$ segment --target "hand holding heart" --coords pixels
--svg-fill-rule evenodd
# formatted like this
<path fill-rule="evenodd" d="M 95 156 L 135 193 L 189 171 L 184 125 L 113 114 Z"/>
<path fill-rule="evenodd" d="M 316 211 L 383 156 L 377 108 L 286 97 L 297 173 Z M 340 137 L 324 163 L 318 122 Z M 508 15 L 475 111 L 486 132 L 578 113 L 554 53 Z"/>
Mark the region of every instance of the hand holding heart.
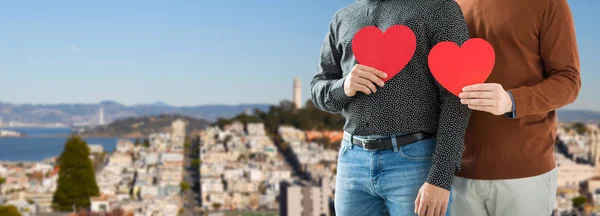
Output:
<path fill-rule="evenodd" d="M 496 115 L 502 115 L 509 112 L 513 112 L 512 108 L 513 104 L 510 95 L 504 89 L 500 84 L 494 83 L 484 83 L 482 84 L 478 84 L 467 86 L 463 88 L 463 92 L 458 95 L 461 99 L 461 103 L 467 105 L 470 109 L 487 112 Z"/>
<path fill-rule="evenodd" d="M 389 76 L 387 74 L 374 68 L 358 64 L 353 67 L 353 69 L 346 78 L 344 82 L 344 91 L 346 95 L 350 97 L 354 96 L 358 92 L 362 92 L 368 95 L 377 91 L 375 84 L 381 87 L 385 85 L 383 80 Z"/>

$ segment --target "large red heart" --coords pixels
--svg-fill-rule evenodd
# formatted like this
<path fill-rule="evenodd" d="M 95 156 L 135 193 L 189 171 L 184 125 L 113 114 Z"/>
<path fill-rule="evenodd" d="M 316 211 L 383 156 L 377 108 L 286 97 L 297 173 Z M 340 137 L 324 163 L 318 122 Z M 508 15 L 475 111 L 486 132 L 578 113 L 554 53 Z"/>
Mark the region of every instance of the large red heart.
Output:
<path fill-rule="evenodd" d="M 466 86 L 485 82 L 489 76 L 494 66 L 495 60 L 495 53 L 493 47 L 485 40 L 478 38 L 474 38 L 467 41 L 460 47 L 455 43 L 446 41 L 436 44 L 430 52 L 428 59 L 430 70 L 437 81 L 450 92 L 457 96 L 462 92 L 462 88 Z"/>
<path fill-rule="evenodd" d="M 369 26 L 362 29 L 356 33 L 352 42 L 352 50 L 357 60 L 360 64 L 372 67 L 382 71 L 388 74 L 387 78 L 383 79 L 384 82 L 390 79 L 402 70 L 412 58 L 416 49 L 416 38 L 414 32 L 408 27 L 401 25 L 395 25 L 388 28 L 384 33 L 378 28 L 374 26 Z"/>

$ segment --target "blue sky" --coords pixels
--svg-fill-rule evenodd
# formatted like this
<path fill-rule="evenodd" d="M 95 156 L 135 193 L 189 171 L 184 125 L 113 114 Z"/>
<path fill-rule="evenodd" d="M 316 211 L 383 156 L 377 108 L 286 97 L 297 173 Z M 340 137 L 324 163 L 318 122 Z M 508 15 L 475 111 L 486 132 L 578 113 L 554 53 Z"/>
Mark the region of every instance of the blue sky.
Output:
<path fill-rule="evenodd" d="M 299 76 L 302 80 L 304 100 L 309 98 L 309 84 L 318 62 L 319 50 L 333 13 L 352 0 L 310 0 L 294 1 L 268 0 L 192 1 L 133 1 L 28 1 L 13 1 L 0 3 L 0 101 L 18 103 L 68 103 L 72 102 L 93 103 L 105 100 L 114 100 L 126 104 L 152 103 L 160 100 L 175 105 L 259 103 L 272 103 L 291 98 L 292 79 Z M 595 70 L 600 67 L 595 50 L 600 50 L 600 31 L 597 26 L 600 15 L 600 0 L 570 0 L 575 19 L 582 64 L 583 87 L 579 99 L 568 108 L 600 110 L 599 92 L 600 74 Z"/>

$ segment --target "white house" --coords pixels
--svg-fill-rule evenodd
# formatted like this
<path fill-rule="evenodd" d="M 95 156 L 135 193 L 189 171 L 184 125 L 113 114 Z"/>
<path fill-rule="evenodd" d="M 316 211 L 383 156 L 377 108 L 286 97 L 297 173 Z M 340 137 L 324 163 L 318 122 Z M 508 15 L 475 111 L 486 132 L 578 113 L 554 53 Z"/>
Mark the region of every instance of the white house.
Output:
<path fill-rule="evenodd" d="M 250 169 L 250 180 L 254 182 L 258 181 L 262 181 L 264 178 L 263 179 L 263 174 L 260 170 L 256 169 L 252 169 L 251 171 Z"/>
<path fill-rule="evenodd" d="M 129 155 L 117 152 L 117 153 L 112 154 L 109 159 L 109 166 L 127 167 L 131 166 L 132 162 L 132 157 Z"/>
<path fill-rule="evenodd" d="M 155 164 L 159 161 L 158 160 L 159 157 L 157 153 L 150 153 L 145 156 L 145 164 L 148 165 Z"/>
<path fill-rule="evenodd" d="M 91 211 L 94 212 L 106 212 L 110 211 L 110 203 L 106 196 L 102 196 L 100 197 L 92 197 L 90 198 L 91 204 Z"/>
<path fill-rule="evenodd" d="M 40 172 L 46 174 L 44 173 L 51 172 L 53 170 L 53 166 L 47 164 L 37 163 L 31 168 L 31 171 L 36 172 Z"/>
<path fill-rule="evenodd" d="M 134 147 L 134 143 L 128 140 L 122 139 L 121 139 L 117 141 L 116 150 L 117 152 L 126 153 L 132 151 Z"/>
<path fill-rule="evenodd" d="M 162 163 L 169 162 L 180 162 L 184 160 L 183 154 L 179 153 L 162 153 L 161 156 L 161 161 Z"/>
<path fill-rule="evenodd" d="M 172 123 L 172 134 L 175 139 L 175 137 L 180 138 L 185 138 L 186 132 L 186 124 L 183 120 L 179 119 L 178 119 Z"/>
<path fill-rule="evenodd" d="M 248 135 L 253 136 L 251 135 L 262 136 L 266 135 L 265 129 L 263 123 L 248 123 L 247 125 Z"/>
<path fill-rule="evenodd" d="M 104 151 L 104 149 L 102 145 L 96 144 L 89 144 L 88 147 L 90 150 L 90 154 L 97 153 L 103 153 Z"/>
<path fill-rule="evenodd" d="M 8 169 L 3 166 L 0 165 L 0 177 L 6 177 L 8 173 Z"/>

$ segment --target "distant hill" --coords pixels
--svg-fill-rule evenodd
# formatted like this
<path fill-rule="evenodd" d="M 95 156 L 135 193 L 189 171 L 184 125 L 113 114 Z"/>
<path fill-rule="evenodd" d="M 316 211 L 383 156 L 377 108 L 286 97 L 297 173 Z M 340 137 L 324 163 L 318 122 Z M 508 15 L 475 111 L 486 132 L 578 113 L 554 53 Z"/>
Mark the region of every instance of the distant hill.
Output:
<path fill-rule="evenodd" d="M 5 123 L 12 121 L 30 123 L 49 124 L 59 123 L 71 126 L 71 125 L 88 124 L 94 125 L 99 123 L 99 112 L 102 107 L 104 110 L 104 122 L 109 123 L 116 120 L 132 117 L 138 117 L 151 115 L 170 114 L 177 114 L 206 120 L 212 122 L 219 118 L 231 118 L 239 114 L 251 110 L 258 109 L 262 111 L 268 111 L 270 104 L 210 105 L 190 106 L 177 107 L 160 101 L 156 103 L 127 106 L 114 101 L 103 101 L 96 104 L 69 104 L 65 103 L 57 104 L 20 104 L 4 103 L 0 102 L 0 120 Z M 566 110 L 558 110 L 558 115 L 559 121 L 569 122 L 573 121 L 586 122 L 600 122 L 600 112 L 585 110 Z"/>
<path fill-rule="evenodd" d="M 168 132 L 172 132 L 171 123 L 179 119 L 184 120 L 187 124 L 186 130 L 188 134 L 195 134 L 210 125 L 209 121 L 192 117 L 174 114 L 164 114 L 160 115 L 137 117 L 133 117 L 117 120 L 105 126 L 100 126 L 80 132 L 79 135 L 86 137 L 116 137 L 131 138 L 146 137 L 153 133 Z"/>
<path fill-rule="evenodd" d="M 558 120 L 562 122 L 581 122 L 585 123 L 589 122 L 596 123 L 600 123 L 600 112 L 585 110 L 576 110 L 562 109 L 564 110 L 559 110 L 557 113 Z"/>
<path fill-rule="evenodd" d="M 104 108 L 104 122 L 107 123 L 120 119 L 131 117 L 165 114 L 176 114 L 205 119 L 209 121 L 214 121 L 218 118 L 230 118 L 240 113 L 250 110 L 258 109 L 263 110 L 268 110 L 269 104 L 251 104 L 229 105 L 212 105 L 190 106 L 179 107 L 170 105 L 163 102 L 158 102 L 151 104 L 145 104 L 129 106 L 112 101 L 103 101 L 100 103 L 92 104 L 18 104 L 4 103 L 0 102 L 0 119 L 5 123 L 12 121 L 31 123 L 60 123 L 68 125 L 87 124 L 98 124 L 100 108 Z"/>

